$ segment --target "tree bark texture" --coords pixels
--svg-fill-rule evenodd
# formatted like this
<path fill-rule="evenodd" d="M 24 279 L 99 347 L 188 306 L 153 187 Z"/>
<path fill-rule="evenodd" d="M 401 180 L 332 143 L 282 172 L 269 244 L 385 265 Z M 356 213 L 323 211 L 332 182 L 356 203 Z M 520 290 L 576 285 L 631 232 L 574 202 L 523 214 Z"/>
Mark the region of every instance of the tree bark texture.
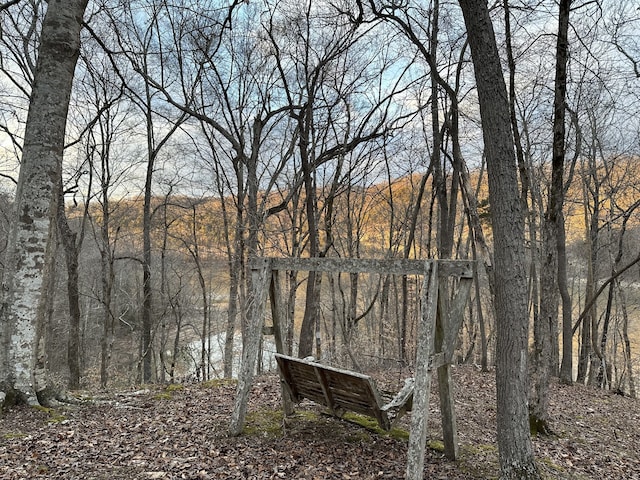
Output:
<path fill-rule="evenodd" d="M 39 51 L 26 126 L 22 160 L 16 195 L 16 210 L 12 221 L 3 286 L 2 330 L 3 356 L 0 366 L 0 379 L 4 384 L 3 390 L 15 390 L 19 400 L 37 404 L 33 373 L 35 362 L 37 313 L 41 304 L 47 248 L 52 209 L 56 202 L 56 190 L 62 162 L 67 114 L 75 69 L 80 49 L 80 31 L 87 0 L 50 0 L 42 28 Z"/>
<path fill-rule="evenodd" d="M 434 350 L 435 319 L 437 310 L 438 298 L 438 272 L 437 263 L 433 263 L 425 273 L 423 281 L 423 300 L 422 312 L 417 335 L 415 381 L 410 433 L 407 455 L 407 467 L 405 479 L 410 480 L 416 480 L 424 477 L 424 452 L 426 444 L 429 407 L 429 400 L 431 385 L 431 372 L 429 366 L 430 358 Z"/>
<path fill-rule="evenodd" d="M 497 404 L 497 428 L 501 479 L 538 479 L 539 475 L 534 459 L 529 430 L 528 411 L 527 345 L 528 333 L 527 288 L 524 241 L 524 220 L 517 182 L 517 169 L 510 120 L 507 92 L 487 3 L 473 0 L 460 0 L 472 55 L 477 86 L 487 161 L 491 215 L 494 237 L 495 283 L 495 302 L 497 329 L 496 360 Z"/>

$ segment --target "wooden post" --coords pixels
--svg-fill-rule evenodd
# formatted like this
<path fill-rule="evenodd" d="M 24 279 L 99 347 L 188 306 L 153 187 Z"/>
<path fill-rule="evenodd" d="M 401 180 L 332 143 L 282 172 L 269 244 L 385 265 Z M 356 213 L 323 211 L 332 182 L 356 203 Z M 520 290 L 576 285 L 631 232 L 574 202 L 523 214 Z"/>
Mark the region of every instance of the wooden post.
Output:
<path fill-rule="evenodd" d="M 445 323 L 443 351 L 446 353 L 446 358 L 449 363 L 453 363 L 453 355 L 458 334 L 464 318 L 464 310 L 469 298 L 470 293 L 473 282 L 473 276 L 470 274 L 465 276 L 461 276 L 458 280 L 457 292 L 451 302 L 447 302 L 446 319 Z"/>
<path fill-rule="evenodd" d="M 449 300 L 450 293 L 449 286 L 451 279 L 447 278 L 440 279 L 439 290 L 438 310 L 436 318 L 435 348 L 436 352 L 442 352 L 444 356 L 444 364 L 437 369 L 438 375 L 439 394 L 445 456 L 452 461 L 458 457 L 458 442 L 453 385 L 451 377 L 451 365 L 455 348 L 455 344 L 472 283 L 472 277 L 461 277 L 458 282 L 456 294 L 452 301 Z"/>
<path fill-rule="evenodd" d="M 283 339 L 285 336 L 286 326 L 282 320 L 284 316 L 282 305 L 282 301 L 280 283 L 280 274 L 279 270 L 272 270 L 271 275 L 270 287 L 269 292 L 272 317 L 274 340 L 277 353 L 282 354 L 287 354 Z M 293 402 L 288 389 L 285 384 L 282 372 L 278 369 L 281 382 L 281 391 L 283 406 L 283 411 L 285 416 L 291 416 L 294 412 Z"/>
<path fill-rule="evenodd" d="M 458 454 L 458 445 L 455 410 L 451 377 L 449 353 L 454 353 L 452 348 L 449 352 L 446 339 L 448 330 L 450 326 L 449 307 L 449 289 L 448 287 L 449 281 L 448 277 L 440 279 L 439 289 L 438 310 L 436 316 L 435 347 L 435 351 L 443 354 L 444 364 L 438 367 L 437 371 L 438 377 L 438 386 L 441 414 L 441 421 L 443 433 L 444 452 L 446 457 L 451 460 L 455 460 Z"/>
<path fill-rule="evenodd" d="M 424 455 L 426 444 L 430 389 L 431 385 L 431 357 L 433 352 L 434 340 L 435 318 L 437 310 L 438 296 L 438 263 L 426 261 L 424 265 L 424 273 L 422 297 L 421 316 L 418 328 L 418 337 L 417 341 L 415 383 L 411 421 L 411 427 L 408 447 L 406 480 L 423 480 Z"/>
<path fill-rule="evenodd" d="M 266 258 L 254 259 L 251 271 L 253 289 L 248 300 L 247 313 L 248 326 L 247 331 L 248 338 L 245 339 L 241 367 L 238 378 L 238 385 L 231 419 L 230 434 L 237 437 L 243 430 L 249 393 L 252 385 L 253 377 L 255 372 L 260 340 L 264 323 L 264 314 L 267 289 L 267 284 L 270 278 L 271 266 L 270 260 Z"/>

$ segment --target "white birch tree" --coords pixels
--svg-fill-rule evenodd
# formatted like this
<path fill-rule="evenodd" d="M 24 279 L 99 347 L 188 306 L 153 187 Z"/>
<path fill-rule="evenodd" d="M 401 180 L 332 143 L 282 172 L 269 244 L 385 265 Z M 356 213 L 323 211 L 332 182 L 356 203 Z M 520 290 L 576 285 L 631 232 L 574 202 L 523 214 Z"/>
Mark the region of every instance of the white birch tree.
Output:
<path fill-rule="evenodd" d="M 49 247 L 50 228 L 55 210 L 56 193 L 63 155 L 67 115 L 75 69 L 80 49 L 80 30 L 88 0 L 50 0 L 43 24 L 23 147 L 21 164 L 2 285 L 2 301 L 0 326 L 0 402 L 17 401 L 35 404 L 40 402 L 38 395 L 45 388 L 35 370 L 44 368 L 45 359 L 39 355 L 37 331 L 45 303 L 46 269 Z"/>

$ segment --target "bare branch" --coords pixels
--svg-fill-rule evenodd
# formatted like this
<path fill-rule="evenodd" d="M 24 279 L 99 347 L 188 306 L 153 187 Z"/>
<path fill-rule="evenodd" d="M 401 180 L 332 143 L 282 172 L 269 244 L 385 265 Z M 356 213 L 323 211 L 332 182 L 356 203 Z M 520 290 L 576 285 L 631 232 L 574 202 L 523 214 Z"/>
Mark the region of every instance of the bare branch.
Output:
<path fill-rule="evenodd" d="M 11 0 L 4 3 L 0 4 L 0 12 L 1 12 L 6 9 L 21 2 L 23 0 Z"/>

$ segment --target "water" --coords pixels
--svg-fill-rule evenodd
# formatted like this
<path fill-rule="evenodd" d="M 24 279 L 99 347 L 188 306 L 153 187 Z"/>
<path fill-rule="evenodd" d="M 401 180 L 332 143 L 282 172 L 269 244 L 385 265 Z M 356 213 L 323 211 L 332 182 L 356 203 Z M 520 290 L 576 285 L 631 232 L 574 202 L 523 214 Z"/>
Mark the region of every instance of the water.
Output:
<path fill-rule="evenodd" d="M 209 360 L 211 378 L 223 378 L 224 370 L 224 351 L 225 333 L 210 336 L 211 337 Z M 186 369 L 186 378 L 197 378 L 198 368 L 200 364 L 201 356 L 202 344 L 201 340 L 196 340 L 188 343 L 185 353 Z M 269 337 L 263 337 L 262 356 L 262 367 L 263 371 L 276 371 L 277 365 L 274 356 L 276 349 L 273 339 Z M 242 340 L 239 335 L 234 336 L 233 359 L 233 369 L 232 378 L 236 378 L 241 366 L 242 356 Z"/>

